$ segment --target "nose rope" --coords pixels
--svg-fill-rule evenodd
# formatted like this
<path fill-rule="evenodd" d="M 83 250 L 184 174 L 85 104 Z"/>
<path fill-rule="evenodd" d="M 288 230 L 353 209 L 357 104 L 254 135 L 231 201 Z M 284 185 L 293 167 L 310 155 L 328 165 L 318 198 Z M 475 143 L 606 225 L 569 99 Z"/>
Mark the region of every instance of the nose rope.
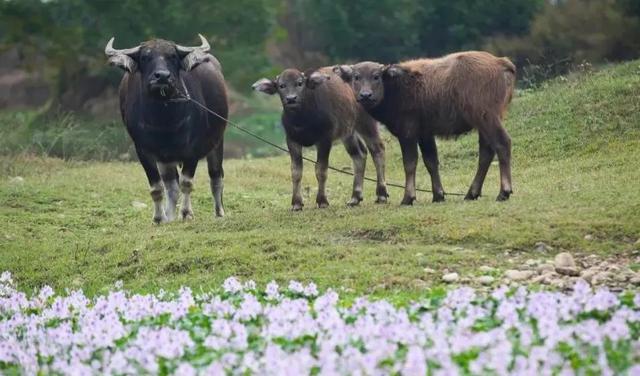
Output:
<path fill-rule="evenodd" d="M 184 93 L 182 93 L 179 89 L 177 90 L 179 95 L 184 96 L 184 100 L 190 101 L 191 99 L 188 89 L 185 83 L 182 75 L 179 75 L 182 87 L 183 87 L 184 91 Z"/>
<path fill-rule="evenodd" d="M 177 94 L 181 95 L 181 100 L 190 102 L 201 108 L 201 109 L 222 120 L 242 132 L 285 153 L 290 154 L 288 149 L 266 139 L 246 129 L 226 118 L 220 115 L 206 106 L 190 97 L 187 91 L 186 95 L 179 90 Z M 330 170 L 351 176 L 355 175 L 352 173 L 329 165 L 326 167 Z M 392 187 L 405 189 L 406 187 L 400 184 L 390 182 L 386 182 L 386 185 Z M 316 165 L 319 163 L 315 160 L 304 156 L 301 156 L 303 160 L 307 161 Z M 416 191 L 428 193 L 433 193 L 433 191 L 425 189 L 415 188 Z M 463 196 L 466 194 L 460 193 L 452 193 L 443 193 L 446 195 Z M 366 176 L 364 176 L 364 180 L 373 182 L 377 182 L 377 180 Z M 181 82 L 186 91 L 186 86 L 184 86 L 184 81 Z"/>
<path fill-rule="evenodd" d="M 179 96 L 176 98 L 171 98 L 166 101 L 169 102 L 173 103 L 180 102 L 185 102 L 192 101 L 192 100 L 187 87 L 183 79 L 182 75 L 179 76 L 180 80 L 180 84 L 184 90 L 184 92 L 180 90 L 180 89 L 176 87 L 176 90 Z"/>

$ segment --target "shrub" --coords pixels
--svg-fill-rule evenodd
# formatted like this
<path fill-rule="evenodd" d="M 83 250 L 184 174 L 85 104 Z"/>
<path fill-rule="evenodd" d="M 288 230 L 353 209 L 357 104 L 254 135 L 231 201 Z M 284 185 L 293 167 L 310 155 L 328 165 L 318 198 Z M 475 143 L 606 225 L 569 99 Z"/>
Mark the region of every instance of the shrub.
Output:
<path fill-rule="evenodd" d="M 627 11 L 622 2 L 610 0 L 563 0 L 547 3 L 544 8 L 533 20 L 529 34 L 522 37 L 495 37 L 487 40 L 484 48 L 497 54 L 511 57 L 518 66 L 533 65 L 539 76 L 542 71 L 547 76 L 552 76 L 566 71 L 574 65 L 585 62 L 594 63 L 630 59 L 640 56 L 640 19 Z"/>

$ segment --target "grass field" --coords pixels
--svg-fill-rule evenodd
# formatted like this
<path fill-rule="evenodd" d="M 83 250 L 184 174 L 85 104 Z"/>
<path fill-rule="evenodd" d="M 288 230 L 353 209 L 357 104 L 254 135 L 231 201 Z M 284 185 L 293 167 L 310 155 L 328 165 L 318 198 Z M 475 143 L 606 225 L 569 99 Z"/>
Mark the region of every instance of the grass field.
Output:
<path fill-rule="evenodd" d="M 520 92 L 514 100 L 506 123 L 513 140 L 514 195 L 507 203 L 497 203 L 498 167 L 492 165 L 480 200 L 471 203 L 451 195 L 443 204 L 431 204 L 429 194 L 420 194 L 414 207 L 399 207 L 402 191 L 391 187 L 390 204 L 376 206 L 373 183 L 365 183 L 365 201 L 357 208 L 345 207 L 352 183 L 349 177 L 331 173 L 328 181 L 330 209 L 314 209 L 315 180 L 312 166 L 305 164 L 305 211 L 290 213 L 289 157 L 225 161 L 225 219 L 213 219 L 205 163 L 199 167 L 194 196 L 195 221 L 157 226 L 151 225 L 151 203 L 142 167 L 135 163 L 79 162 L 21 156 L 5 156 L 0 159 L 0 270 L 11 270 L 21 289 L 29 290 L 47 283 L 59 290 L 69 287 L 83 288 L 88 295 L 103 292 L 117 280 L 122 280 L 126 288 L 136 291 L 219 285 L 230 274 L 264 283 L 272 279 L 282 282 L 292 279 L 317 282 L 320 288 L 343 286 L 356 293 L 371 293 L 401 299 L 414 295 L 427 286 L 438 286 L 444 269 L 471 276 L 478 265 L 492 265 L 502 269 L 530 257 L 551 257 L 535 253 L 533 244 L 542 241 L 559 251 L 625 256 L 640 246 L 634 243 L 640 236 L 640 61 L 636 61 L 595 72 L 577 74 L 551 82 L 534 91 Z M 439 143 L 442 175 L 445 191 L 466 193 L 477 164 L 477 135 L 473 135 Z M 401 159 L 396 141 L 387 135 L 388 181 L 403 182 Z M 336 146 L 330 162 L 339 168 L 351 166 L 342 147 Z M 418 186 L 430 187 L 425 167 L 419 166 Z M 368 159 L 367 174 L 374 177 L 372 161 Z M 133 201 L 147 203 L 147 208 L 135 209 Z M 438 273 L 426 274 L 424 267 L 434 268 Z"/>

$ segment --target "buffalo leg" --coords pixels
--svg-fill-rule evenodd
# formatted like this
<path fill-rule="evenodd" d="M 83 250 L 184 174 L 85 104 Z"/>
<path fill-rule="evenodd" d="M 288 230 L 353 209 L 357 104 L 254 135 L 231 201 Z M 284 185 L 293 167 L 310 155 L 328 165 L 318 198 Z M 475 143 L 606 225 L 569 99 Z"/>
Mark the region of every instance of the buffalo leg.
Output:
<path fill-rule="evenodd" d="M 154 203 L 153 223 L 159 224 L 168 221 L 162 205 L 164 190 L 160 175 L 155 160 L 149 156 L 140 149 L 136 148 L 138 158 L 142 165 L 148 180 L 150 188 L 150 195 Z"/>
<path fill-rule="evenodd" d="M 350 156 L 352 160 L 354 172 L 354 179 L 351 199 L 347 203 L 348 206 L 357 206 L 363 199 L 363 186 L 366 164 L 366 155 L 367 153 L 365 145 L 357 134 L 353 132 L 353 134 L 345 138 L 343 142 L 347 152 Z"/>
<path fill-rule="evenodd" d="M 405 174 L 405 189 L 404 196 L 401 202 L 401 205 L 412 205 L 416 198 L 416 188 L 415 184 L 418 153 L 416 140 L 411 139 L 401 139 L 400 142 L 401 149 Z"/>
<path fill-rule="evenodd" d="M 208 171 L 210 179 L 210 186 L 214 202 L 214 212 L 216 217 L 223 217 L 225 213 L 223 203 L 223 191 L 224 187 L 223 180 L 224 176 L 223 163 L 223 140 L 221 139 L 216 147 L 215 147 L 208 153 L 207 158 Z"/>
<path fill-rule="evenodd" d="M 318 190 L 316 198 L 316 203 L 319 208 L 325 208 L 329 206 L 329 203 L 326 194 L 326 184 L 328 172 L 328 167 L 329 157 L 332 145 L 330 141 L 324 141 L 326 142 L 321 142 L 316 145 L 317 153 L 317 162 L 315 166 L 315 173 L 318 183 Z"/>
<path fill-rule="evenodd" d="M 495 155 L 495 152 L 482 134 L 479 134 L 479 159 L 477 172 L 465 197 L 465 200 L 474 200 L 480 197 L 485 178 L 491 163 Z"/>
<path fill-rule="evenodd" d="M 168 222 L 174 221 L 179 198 L 179 188 L 177 167 L 177 163 L 166 163 L 158 162 L 157 165 L 167 195 L 167 199 L 165 205 L 165 213 Z"/>
<path fill-rule="evenodd" d="M 445 200 L 444 192 L 441 181 L 439 171 L 439 164 L 436 141 L 434 135 L 429 135 L 423 137 L 420 141 L 420 145 L 423 161 L 430 175 L 433 195 L 433 202 L 441 202 Z"/>
<path fill-rule="evenodd" d="M 376 128 L 373 134 L 367 134 L 363 133 L 362 136 L 371 155 L 376 169 L 376 181 L 377 179 L 376 194 L 377 198 L 375 202 L 378 203 L 386 203 L 389 196 L 387 190 L 385 178 L 385 146 Z M 377 125 L 373 124 L 374 128 Z"/>
<path fill-rule="evenodd" d="M 487 129 L 489 129 L 487 139 L 489 143 L 498 156 L 500 171 L 500 192 L 497 197 L 497 201 L 507 201 L 512 193 L 511 168 L 511 141 L 510 137 L 498 118 L 495 118 Z"/>
<path fill-rule="evenodd" d="M 507 132 L 504 128 L 500 127 L 498 131 L 498 142 L 496 146 L 496 152 L 498 156 L 499 162 L 501 181 L 501 189 L 497 199 L 499 201 L 504 201 L 508 200 L 513 191 L 512 187 L 511 166 L 511 139 Z"/>
<path fill-rule="evenodd" d="M 303 171 L 302 146 L 287 138 L 287 145 L 290 152 L 291 164 L 292 197 L 291 206 L 292 204 L 291 211 L 300 211 L 304 207 L 301 191 L 301 182 Z"/>
<path fill-rule="evenodd" d="M 183 220 L 189 220 L 194 218 L 194 215 L 191 202 L 191 194 L 193 190 L 194 180 L 196 170 L 198 162 L 197 159 L 190 160 L 184 161 L 181 173 L 180 184 L 180 189 L 183 195 L 183 203 L 181 211 L 181 216 Z"/>

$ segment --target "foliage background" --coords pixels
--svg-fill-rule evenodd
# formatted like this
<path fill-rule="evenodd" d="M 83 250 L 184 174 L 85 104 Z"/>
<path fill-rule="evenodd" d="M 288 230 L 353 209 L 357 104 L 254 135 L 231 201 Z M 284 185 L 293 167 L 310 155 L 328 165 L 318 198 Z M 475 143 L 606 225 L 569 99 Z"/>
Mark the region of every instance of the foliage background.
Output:
<path fill-rule="evenodd" d="M 281 140 L 277 102 L 250 94 L 250 84 L 262 76 L 273 76 L 286 67 L 308 68 L 367 59 L 388 62 L 416 57 L 437 56 L 458 50 L 483 49 L 512 58 L 519 67 L 520 87 L 536 86 L 548 78 L 566 73 L 575 68 L 640 57 L 640 2 L 632 0 L 305 0 L 101 0 L 0 0 L 0 110 L 38 107 L 40 112 L 27 114 L 28 122 L 2 122 L 0 132 L 12 134 L 0 143 L 0 153 L 49 151 L 51 156 L 109 159 L 128 153 L 129 146 L 120 126 L 115 92 L 122 73 L 108 66 L 102 50 L 110 36 L 116 36 L 115 48 L 127 48 L 154 37 L 173 40 L 181 44 L 197 44 L 197 33 L 203 33 L 211 42 L 214 53 L 222 63 L 232 92 L 232 115 L 236 120 L 251 121 L 254 131 Z M 268 153 L 250 140 L 231 133 L 228 151 L 233 156 L 260 156 Z M 104 143 L 89 142 L 102 150 L 86 149 L 86 143 L 97 135 L 103 135 Z M 67 145 L 85 146 L 83 150 L 61 144 L 66 140 Z M 4 114 L 4 119 L 16 117 Z"/>

